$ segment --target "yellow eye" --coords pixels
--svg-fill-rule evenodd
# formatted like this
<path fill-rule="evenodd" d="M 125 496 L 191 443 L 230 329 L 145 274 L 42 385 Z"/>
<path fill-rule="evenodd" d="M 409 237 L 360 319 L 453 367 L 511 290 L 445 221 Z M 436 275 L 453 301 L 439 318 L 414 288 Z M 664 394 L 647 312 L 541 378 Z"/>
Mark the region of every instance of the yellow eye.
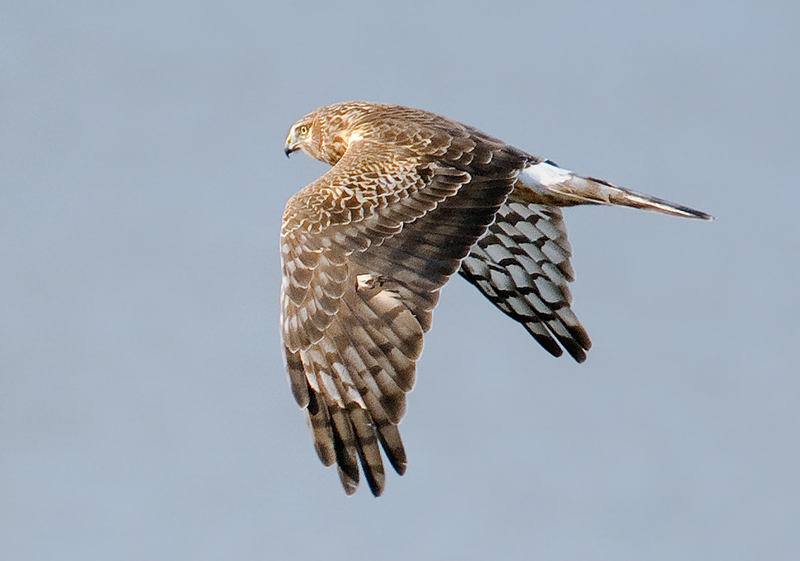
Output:
<path fill-rule="evenodd" d="M 300 135 L 305 136 L 308 132 L 308 128 L 306 125 L 302 125 L 299 130 Z"/>

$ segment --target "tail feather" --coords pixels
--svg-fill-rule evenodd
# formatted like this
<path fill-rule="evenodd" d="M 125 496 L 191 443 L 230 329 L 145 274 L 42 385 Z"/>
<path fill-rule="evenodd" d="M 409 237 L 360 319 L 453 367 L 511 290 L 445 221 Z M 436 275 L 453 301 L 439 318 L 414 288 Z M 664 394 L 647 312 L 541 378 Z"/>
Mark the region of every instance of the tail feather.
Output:
<path fill-rule="evenodd" d="M 519 175 L 517 185 L 530 190 L 532 199 L 536 202 L 558 206 L 571 206 L 583 204 L 598 204 L 622 206 L 655 211 L 666 214 L 705 220 L 714 219 L 711 215 L 685 206 L 616 186 L 603 180 L 578 175 L 557 166 L 549 161 L 543 161 L 525 168 Z"/>

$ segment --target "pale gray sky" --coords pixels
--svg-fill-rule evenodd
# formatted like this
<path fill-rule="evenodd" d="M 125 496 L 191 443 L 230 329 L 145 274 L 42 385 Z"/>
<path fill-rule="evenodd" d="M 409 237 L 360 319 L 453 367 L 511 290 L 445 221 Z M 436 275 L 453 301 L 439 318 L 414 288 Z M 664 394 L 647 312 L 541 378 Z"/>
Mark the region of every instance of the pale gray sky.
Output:
<path fill-rule="evenodd" d="M 796 175 L 800 134 L 800 5 L 796 2 L 402 2 L 232 2 L 228 1 L 40 2 L 6 0 L 0 8 L 0 558 L 46 560 L 368 559 L 549 560 L 797 559 L 800 555 L 800 376 L 795 358 L 800 332 L 800 197 Z M 426 345 L 402 430 L 411 462 L 405 477 L 389 476 L 384 496 L 376 500 L 365 489 L 347 499 L 334 471 L 322 468 L 282 371 L 277 324 L 279 280 L 278 231 L 284 202 L 326 167 L 300 155 L 287 160 L 281 148 L 289 125 L 316 106 L 352 98 L 419 106 L 458 119 L 571 169 L 710 212 L 719 219 L 709 224 L 623 209 L 583 208 L 565 211 L 575 255 L 575 309 L 595 343 L 585 365 L 551 357 L 459 277 L 446 287 Z"/>

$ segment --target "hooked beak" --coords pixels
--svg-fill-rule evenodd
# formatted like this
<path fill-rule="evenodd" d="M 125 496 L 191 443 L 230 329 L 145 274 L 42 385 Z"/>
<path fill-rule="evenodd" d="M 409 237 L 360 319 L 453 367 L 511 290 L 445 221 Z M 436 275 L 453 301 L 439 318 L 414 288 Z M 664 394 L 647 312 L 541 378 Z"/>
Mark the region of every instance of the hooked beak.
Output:
<path fill-rule="evenodd" d="M 296 139 L 294 128 L 289 134 L 285 142 L 284 151 L 288 159 L 291 153 L 299 149 L 299 144 Z"/>

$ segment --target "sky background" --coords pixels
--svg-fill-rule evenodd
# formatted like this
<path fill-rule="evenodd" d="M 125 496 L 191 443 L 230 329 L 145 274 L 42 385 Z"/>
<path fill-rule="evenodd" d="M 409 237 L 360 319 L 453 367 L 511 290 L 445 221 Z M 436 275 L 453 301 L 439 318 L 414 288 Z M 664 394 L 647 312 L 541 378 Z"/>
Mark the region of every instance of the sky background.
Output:
<path fill-rule="evenodd" d="M 796 359 L 800 329 L 800 189 L 800 4 L 794 1 L 592 2 L 312 2 L 143 0 L 132 2 L 4 1 L 0 5 L 0 558 L 7 560 L 315 559 L 788 560 L 800 559 L 800 372 Z M 283 204 L 293 193 L 324 172 L 326 166 L 300 155 L 286 160 L 282 146 L 289 126 L 317 106 L 355 98 L 421 107 L 465 122 L 570 169 L 707 211 L 718 218 L 711 224 L 616 208 L 585 207 L 564 211 L 575 256 L 574 308 L 595 343 L 586 364 L 553 358 L 458 276 L 444 289 L 401 428 L 411 464 L 405 477 L 389 476 L 384 496 L 375 500 L 365 487 L 347 499 L 334 470 L 321 467 L 282 370 L 278 332 L 279 230 Z"/>

